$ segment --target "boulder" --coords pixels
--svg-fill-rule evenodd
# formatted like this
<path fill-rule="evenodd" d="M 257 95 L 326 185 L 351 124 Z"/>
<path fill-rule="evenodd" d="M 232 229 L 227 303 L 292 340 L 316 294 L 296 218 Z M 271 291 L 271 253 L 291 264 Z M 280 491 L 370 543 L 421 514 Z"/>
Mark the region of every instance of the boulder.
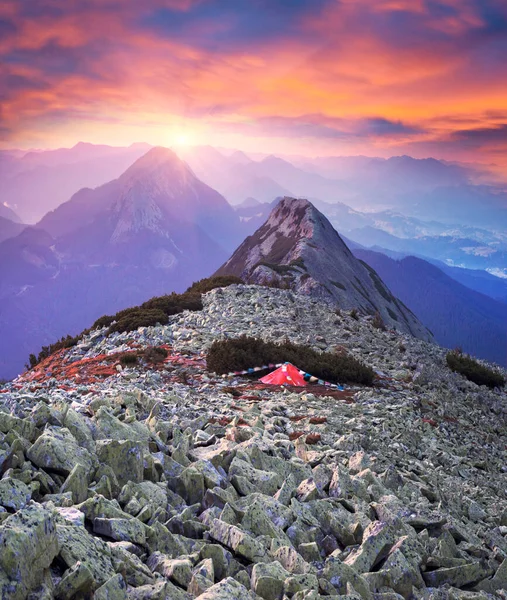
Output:
<path fill-rule="evenodd" d="M 117 574 L 107 581 L 95 591 L 94 600 L 127 600 L 126 584 L 122 574 Z"/>
<path fill-rule="evenodd" d="M 0 566 L 5 574 L 4 590 L 2 594 L 2 600 L 13 600 L 24 599 L 29 591 L 42 583 L 45 571 L 49 567 L 59 551 L 59 543 L 56 532 L 56 520 L 55 513 L 35 504 L 27 506 L 5 520 L 0 528 Z M 8 591 L 11 586 L 12 592 Z"/>
<path fill-rule="evenodd" d="M 107 439 L 97 441 L 96 446 L 96 450 L 99 461 L 108 465 L 113 469 L 119 484 L 122 488 L 128 481 L 139 482 L 143 480 L 144 469 L 143 456 L 143 446 L 136 441 L 128 440 L 119 440 Z"/>
<path fill-rule="evenodd" d="M 91 454 L 85 448 L 80 445 L 68 429 L 50 426 L 47 426 L 43 433 L 28 450 L 27 457 L 32 463 L 38 467 L 66 475 L 70 473 L 76 464 L 82 465 L 88 474 L 91 472 L 94 466 L 94 461 Z"/>
<path fill-rule="evenodd" d="M 209 530 L 209 534 L 211 538 L 223 544 L 244 558 L 254 563 L 266 561 L 267 557 L 267 552 L 264 546 L 258 541 L 237 527 L 223 522 L 217 519 L 214 519 Z"/>
<path fill-rule="evenodd" d="M 90 535 L 84 527 L 76 526 L 69 524 L 63 525 L 57 524 L 56 533 L 61 547 L 60 552 L 60 556 L 64 563 L 70 568 L 80 561 L 88 568 L 92 575 L 96 586 L 100 586 L 116 574 L 111 559 L 111 551 L 107 544 L 99 538 Z"/>
<path fill-rule="evenodd" d="M 0 480 L 0 505 L 8 509 L 18 510 L 25 507 L 30 500 L 32 494 L 31 490 L 26 484 L 19 480 L 8 477 Z"/>
<path fill-rule="evenodd" d="M 119 518 L 95 518 L 93 522 L 93 528 L 94 532 L 117 541 L 129 541 L 137 544 L 144 545 L 146 538 L 145 526 L 138 520 L 134 518 L 127 519 Z"/>
<path fill-rule="evenodd" d="M 78 561 L 75 565 L 66 571 L 54 591 L 55 600 L 70 600 L 78 595 L 78 594 L 88 592 L 94 588 L 94 579 L 92 574 L 88 567 L 82 563 Z"/>

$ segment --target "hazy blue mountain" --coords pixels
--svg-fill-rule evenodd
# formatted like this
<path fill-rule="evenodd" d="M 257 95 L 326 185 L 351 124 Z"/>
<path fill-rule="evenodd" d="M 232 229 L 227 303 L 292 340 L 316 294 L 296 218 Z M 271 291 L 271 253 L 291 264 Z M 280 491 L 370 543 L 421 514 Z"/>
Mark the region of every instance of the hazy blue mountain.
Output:
<path fill-rule="evenodd" d="M 79 143 L 72 148 L 27 153 L 20 158 L 9 158 L 8 168 L 2 169 L 0 156 L 0 201 L 7 202 L 25 223 L 35 223 L 47 212 L 56 208 L 83 187 L 95 187 L 116 178 L 149 149 L 147 144 L 134 144 L 127 148 Z"/>
<path fill-rule="evenodd" d="M 222 196 L 198 179 L 189 167 L 170 150 L 154 147 L 117 179 L 94 190 L 83 190 L 43 219 L 36 228 L 28 228 L 19 235 L 0 244 L 0 378 L 12 376 L 19 372 L 30 353 L 68 333 L 75 334 L 102 315 L 135 305 L 153 296 L 183 290 L 196 280 L 209 275 L 223 262 L 243 237 L 240 219 Z"/>
<path fill-rule="evenodd" d="M 459 346 L 465 351 L 488 360 L 494 361 L 503 366 L 507 366 L 507 305 L 475 291 L 457 282 L 435 266 L 419 258 L 411 257 L 395 260 L 380 253 L 369 250 L 354 249 L 354 254 L 378 272 L 380 276 L 393 293 L 403 301 L 433 333 L 438 343 L 446 347 L 453 348 Z"/>
<path fill-rule="evenodd" d="M 0 216 L 0 243 L 7 239 L 14 237 L 20 233 L 26 226 L 18 222 L 15 222 L 7 218 Z"/>
<path fill-rule="evenodd" d="M 433 236 L 424 236 L 413 238 L 400 238 L 382 230 L 369 226 L 358 229 L 351 230 L 347 232 L 349 238 L 366 247 L 373 248 L 383 248 L 407 255 L 414 255 L 438 260 L 450 265 L 480 270 L 495 269 L 504 269 L 507 265 L 507 242 L 485 243 L 476 239 L 449 235 Z"/>

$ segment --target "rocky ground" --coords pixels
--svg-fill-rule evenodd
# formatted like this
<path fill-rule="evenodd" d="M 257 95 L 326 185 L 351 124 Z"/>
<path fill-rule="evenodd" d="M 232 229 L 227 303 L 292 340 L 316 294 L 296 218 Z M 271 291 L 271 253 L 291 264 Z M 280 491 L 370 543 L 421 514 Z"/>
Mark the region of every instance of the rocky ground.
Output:
<path fill-rule="evenodd" d="M 93 332 L 77 346 L 52 357 L 5 387 L 0 394 L 0 583 L 2 599 L 191 600 L 279 599 L 314 600 L 330 596 L 359 600 L 507 598 L 507 443 L 505 391 L 480 388 L 446 369 L 444 349 L 407 336 L 373 329 L 370 318 L 355 319 L 293 292 L 252 286 L 234 286 L 210 292 L 204 298 L 204 311 L 173 316 L 169 325 L 104 337 L 103 332 Z M 372 388 L 347 388 L 343 393 L 313 386 L 288 389 L 259 385 L 254 379 L 218 377 L 206 371 L 203 351 L 215 338 L 245 334 L 307 343 L 323 351 L 344 347 L 378 372 L 378 384 Z M 162 364 L 121 367 L 120 355 L 163 344 L 170 354 Z"/>

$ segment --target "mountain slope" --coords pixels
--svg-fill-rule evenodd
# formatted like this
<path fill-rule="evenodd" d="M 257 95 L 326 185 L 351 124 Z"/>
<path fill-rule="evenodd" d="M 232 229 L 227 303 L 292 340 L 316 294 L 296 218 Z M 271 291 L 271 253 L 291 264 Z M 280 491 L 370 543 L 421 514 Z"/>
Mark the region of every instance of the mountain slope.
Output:
<path fill-rule="evenodd" d="M 82 190 L 40 221 L 37 228 L 28 228 L 18 236 L 0 244 L 0 330 L 3 334 L 0 344 L 0 377 L 11 377 L 20 371 L 29 352 L 38 352 L 40 347 L 66 334 L 76 334 L 100 316 L 143 302 L 153 296 L 183 290 L 193 282 L 208 275 L 223 263 L 242 236 L 239 217 L 222 196 L 196 178 L 191 169 L 171 151 L 163 148 L 153 148 L 117 179 L 94 190 Z"/>
<path fill-rule="evenodd" d="M 452 348 L 460 345 L 465 351 L 505 366 L 507 362 L 507 305 L 470 289 L 454 280 L 435 266 L 421 259 L 413 257 L 396 260 L 376 252 L 357 249 L 354 254 L 376 270 L 389 287 L 433 332 L 436 340 L 444 346 Z"/>
<path fill-rule="evenodd" d="M 182 224 L 191 224 L 200 228 L 213 240 L 228 250 L 240 241 L 241 235 L 237 228 L 239 221 L 232 208 L 220 194 L 198 179 L 186 163 L 181 160 L 168 148 L 155 147 L 140 158 L 117 179 L 93 190 L 87 189 L 80 190 L 67 202 L 45 216 L 37 226 L 57 237 L 72 234 L 86 226 L 93 226 L 105 219 L 115 223 L 112 242 L 127 238 L 142 230 L 164 235 L 167 231 L 179 229 Z"/>
<path fill-rule="evenodd" d="M 0 216 L 0 243 L 19 234 L 26 226 L 18 222 L 15 222 L 7 218 Z"/>
<path fill-rule="evenodd" d="M 0 184 L 2 191 L 2 197 L 22 218 L 24 222 L 34 223 L 41 219 L 45 213 L 54 209 L 67 200 L 82 187 L 96 187 L 116 178 L 137 159 L 147 152 L 150 146 L 146 144 L 134 144 L 129 147 L 114 147 L 80 143 L 72 148 L 27 153 L 21 158 L 11 158 L 8 169 L 0 172 Z"/>
<path fill-rule="evenodd" d="M 375 272 L 362 264 L 355 258 L 327 219 L 308 200 L 297 200 L 286 197 L 274 208 L 266 222 L 251 236 L 244 241 L 225 264 L 216 273 L 238 275 L 248 283 L 259 283 L 273 281 L 283 282 L 302 293 L 335 302 L 344 309 L 358 308 L 365 313 L 373 314 L 379 312 L 386 325 L 425 339 L 430 339 L 431 335 L 410 311 L 405 308 L 388 290 Z"/>

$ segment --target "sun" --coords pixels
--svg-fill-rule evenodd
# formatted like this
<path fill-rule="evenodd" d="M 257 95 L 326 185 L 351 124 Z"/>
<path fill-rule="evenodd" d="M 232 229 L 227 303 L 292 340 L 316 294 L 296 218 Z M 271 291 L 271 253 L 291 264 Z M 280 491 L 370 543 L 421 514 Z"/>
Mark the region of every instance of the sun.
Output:
<path fill-rule="evenodd" d="M 188 133 L 178 133 L 175 137 L 175 144 L 179 146 L 184 146 L 189 145 L 190 141 L 190 137 Z"/>

